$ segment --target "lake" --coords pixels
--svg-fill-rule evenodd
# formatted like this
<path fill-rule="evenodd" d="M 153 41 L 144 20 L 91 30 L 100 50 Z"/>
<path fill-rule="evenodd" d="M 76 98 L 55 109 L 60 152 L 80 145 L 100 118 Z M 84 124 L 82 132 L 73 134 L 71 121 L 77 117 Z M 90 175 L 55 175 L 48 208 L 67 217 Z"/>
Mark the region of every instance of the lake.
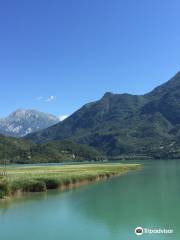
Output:
<path fill-rule="evenodd" d="M 180 161 L 170 160 L 168 161 L 145 161 L 143 170 L 128 173 L 128 174 L 105 181 L 96 183 L 65 192 L 51 191 L 47 193 L 36 194 L 24 197 L 17 198 L 12 201 L 5 203 L 0 203 L 0 239 L 5 240 L 124 240 L 147 239 L 151 240 L 156 239 L 160 240 L 165 239 L 180 240 Z M 144 228 L 155 229 L 173 229 L 173 234 L 144 234 L 141 236 L 136 236 L 133 231 L 138 225 Z"/>

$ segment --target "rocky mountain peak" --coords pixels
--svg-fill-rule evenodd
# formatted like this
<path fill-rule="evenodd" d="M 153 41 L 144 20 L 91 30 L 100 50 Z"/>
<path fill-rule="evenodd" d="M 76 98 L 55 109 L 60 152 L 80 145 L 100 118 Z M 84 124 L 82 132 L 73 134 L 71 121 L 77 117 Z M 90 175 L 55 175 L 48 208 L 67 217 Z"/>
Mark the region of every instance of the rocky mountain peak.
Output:
<path fill-rule="evenodd" d="M 3 134 L 9 136 L 20 137 L 25 136 L 25 135 L 51 126 L 59 122 L 59 118 L 51 114 L 40 112 L 36 110 L 30 109 L 17 109 L 17 110 L 13 112 L 8 116 L 6 118 L 0 119 L 0 134 Z"/>

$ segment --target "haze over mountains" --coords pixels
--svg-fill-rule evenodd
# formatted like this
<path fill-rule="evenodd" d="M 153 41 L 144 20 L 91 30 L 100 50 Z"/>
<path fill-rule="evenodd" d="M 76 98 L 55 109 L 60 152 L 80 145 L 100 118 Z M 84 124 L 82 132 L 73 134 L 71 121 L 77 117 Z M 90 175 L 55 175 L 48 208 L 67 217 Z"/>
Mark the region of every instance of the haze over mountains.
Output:
<path fill-rule="evenodd" d="M 153 157 L 180 157 L 180 149 L 179 145 L 180 141 L 180 71 L 173 78 L 166 83 L 156 88 L 152 91 L 144 95 L 119 94 L 107 93 L 98 101 L 87 104 L 73 114 L 65 120 L 51 127 L 26 136 L 26 139 L 30 139 L 37 143 L 46 143 L 53 140 L 62 140 L 67 139 L 79 143 L 87 144 L 96 148 L 96 149 L 109 156 L 134 155 L 143 155 Z"/>
<path fill-rule="evenodd" d="M 40 112 L 36 110 L 31 110 L 19 109 L 11 113 L 8 117 L 1 119 L 0 120 L 0 134 L 2 134 L 8 136 L 21 137 L 39 130 L 44 129 L 55 124 L 59 122 L 59 118 L 51 114 Z"/>

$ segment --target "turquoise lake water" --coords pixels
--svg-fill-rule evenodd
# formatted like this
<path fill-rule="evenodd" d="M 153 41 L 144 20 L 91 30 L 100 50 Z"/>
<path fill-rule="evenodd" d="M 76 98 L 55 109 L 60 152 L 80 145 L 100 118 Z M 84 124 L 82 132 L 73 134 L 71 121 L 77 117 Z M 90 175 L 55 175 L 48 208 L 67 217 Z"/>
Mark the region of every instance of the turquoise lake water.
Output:
<path fill-rule="evenodd" d="M 144 169 L 140 171 L 131 172 L 123 176 L 118 177 L 105 181 L 96 183 L 76 189 L 64 192 L 52 191 L 46 193 L 36 194 L 15 199 L 7 203 L 0 203 L 0 239 L 5 240 L 128 240 L 145 239 L 152 240 L 154 239 L 161 240 L 165 239 L 180 240 L 180 161 L 168 161 L 158 161 L 144 162 Z M 134 230 L 138 225 L 144 228 L 163 229 L 173 229 L 173 234 L 144 234 L 141 236 L 136 236 Z"/>

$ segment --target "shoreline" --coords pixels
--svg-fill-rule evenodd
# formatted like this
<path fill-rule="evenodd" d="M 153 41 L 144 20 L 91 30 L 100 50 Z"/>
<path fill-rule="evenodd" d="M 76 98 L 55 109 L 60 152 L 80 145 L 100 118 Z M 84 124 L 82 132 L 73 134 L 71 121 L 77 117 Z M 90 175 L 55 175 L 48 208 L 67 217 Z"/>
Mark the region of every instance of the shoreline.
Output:
<path fill-rule="evenodd" d="M 135 170 L 139 170 L 143 167 L 139 164 L 97 164 L 93 166 L 91 165 L 76 165 L 56 167 L 43 167 L 21 168 L 15 168 L 9 169 L 8 176 L 9 180 L 4 182 L 4 187 L 1 180 L 0 186 L 1 196 L 0 201 L 6 201 L 12 199 L 17 196 L 24 195 L 31 193 L 46 192 L 50 190 L 55 189 L 62 191 L 78 188 L 86 185 L 105 180 L 122 175 Z M 35 171 L 35 175 L 28 178 L 28 174 L 34 174 Z M 16 179 L 18 175 L 19 179 L 14 181 L 13 181 L 15 176 Z M 25 176 L 21 173 L 25 169 Z M 23 178 L 27 176 L 27 179 Z M 14 176 L 14 171 L 16 174 Z M 57 178 L 57 173 L 59 174 Z M 40 172 L 43 171 L 43 174 Z"/>
<path fill-rule="evenodd" d="M 127 172 L 126 172 L 119 174 L 113 174 L 110 176 L 105 176 L 99 177 L 98 175 L 95 179 L 89 180 L 81 180 L 77 182 L 73 183 L 66 184 L 60 185 L 56 188 L 48 188 L 44 191 L 40 191 L 36 192 L 37 191 L 31 192 L 25 192 L 20 189 L 14 192 L 9 195 L 5 196 L 2 198 L 0 198 L 0 203 L 5 201 L 9 201 L 14 199 L 14 198 L 23 196 L 24 197 L 29 196 L 30 193 L 32 197 L 34 193 L 34 196 L 37 193 L 48 193 L 50 191 L 55 190 L 59 190 L 59 192 L 62 192 L 79 188 L 87 185 L 96 183 L 97 182 L 104 181 L 114 178 L 112 177 L 117 177 L 125 174 L 129 172 L 128 170 Z"/>

